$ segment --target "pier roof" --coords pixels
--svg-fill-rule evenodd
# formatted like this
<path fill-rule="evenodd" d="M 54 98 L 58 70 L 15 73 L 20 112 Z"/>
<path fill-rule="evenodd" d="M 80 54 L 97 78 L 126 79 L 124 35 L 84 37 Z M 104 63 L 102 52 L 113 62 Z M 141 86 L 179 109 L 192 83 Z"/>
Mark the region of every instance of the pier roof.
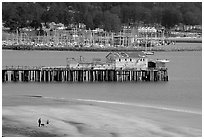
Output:
<path fill-rule="evenodd" d="M 111 52 L 105 57 L 109 59 L 125 58 L 137 58 L 146 57 L 146 55 L 142 52 L 126 52 L 128 53 L 124 52 Z"/>

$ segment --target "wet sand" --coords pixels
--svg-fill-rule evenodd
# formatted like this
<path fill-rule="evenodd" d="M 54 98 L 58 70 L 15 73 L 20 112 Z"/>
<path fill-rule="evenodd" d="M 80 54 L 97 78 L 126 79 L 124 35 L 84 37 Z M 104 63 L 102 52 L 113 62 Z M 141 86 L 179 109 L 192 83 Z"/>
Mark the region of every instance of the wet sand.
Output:
<path fill-rule="evenodd" d="M 186 137 L 202 136 L 202 125 L 201 121 L 202 115 L 200 114 L 172 111 L 166 110 L 124 105 L 119 104 L 101 103 L 76 100 L 69 100 L 47 99 L 36 96 L 25 96 L 11 97 L 3 96 L 2 125 L 2 135 L 8 137 L 18 136 L 37 137 L 52 137 L 56 136 L 59 137 L 63 136 L 70 137 L 117 137 L 115 136 L 124 137 L 170 137 L 174 136 L 179 137 Z M 38 127 L 38 118 L 42 118 L 42 123 L 45 123 L 47 119 L 51 122 L 47 125 L 46 123 L 44 127 Z"/>

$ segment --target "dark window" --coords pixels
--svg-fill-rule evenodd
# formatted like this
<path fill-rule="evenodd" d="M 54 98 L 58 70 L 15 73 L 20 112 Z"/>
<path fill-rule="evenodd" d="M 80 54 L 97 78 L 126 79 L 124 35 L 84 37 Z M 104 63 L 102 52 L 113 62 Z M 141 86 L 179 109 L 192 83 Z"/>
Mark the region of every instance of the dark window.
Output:
<path fill-rule="evenodd" d="M 118 60 L 121 61 L 121 59 Z"/>
<path fill-rule="evenodd" d="M 127 60 L 126 58 L 125 61 Z"/>
<path fill-rule="evenodd" d="M 132 59 L 129 60 L 132 61 Z"/>

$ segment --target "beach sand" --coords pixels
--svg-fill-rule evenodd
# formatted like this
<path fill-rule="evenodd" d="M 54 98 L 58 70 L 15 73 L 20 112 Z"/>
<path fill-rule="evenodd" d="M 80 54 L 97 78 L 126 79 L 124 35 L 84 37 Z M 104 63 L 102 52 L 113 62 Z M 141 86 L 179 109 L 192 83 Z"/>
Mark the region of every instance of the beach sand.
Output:
<path fill-rule="evenodd" d="M 175 136 L 180 137 L 191 136 L 202 136 L 202 131 L 201 114 L 188 113 L 148 108 L 115 104 L 111 104 L 92 102 L 85 102 L 77 100 L 62 100 L 48 99 L 37 97 L 9 97 L 3 96 L 2 125 L 2 135 L 8 137 L 18 136 L 37 137 L 59 137 L 63 136 L 70 137 L 141 137 L 168 137 Z M 40 117 L 45 125 L 44 127 L 38 127 L 38 119 Z M 47 119 L 51 122 L 49 124 L 45 124 Z"/>

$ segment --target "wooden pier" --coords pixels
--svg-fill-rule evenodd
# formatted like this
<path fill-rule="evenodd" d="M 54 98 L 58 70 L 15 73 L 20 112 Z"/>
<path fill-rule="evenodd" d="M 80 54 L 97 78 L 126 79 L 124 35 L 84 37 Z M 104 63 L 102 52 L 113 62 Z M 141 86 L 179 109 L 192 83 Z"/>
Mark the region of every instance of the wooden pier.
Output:
<path fill-rule="evenodd" d="M 144 70 L 138 69 L 71 69 L 67 67 L 15 67 L 7 67 L 2 69 L 2 82 L 107 82 L 105 81 L 119 82 L 132 81 L 130 82 L 143 81 L 168 81 L 168 75 L 167 68 L 153 69 L 148 69 Z"/>

